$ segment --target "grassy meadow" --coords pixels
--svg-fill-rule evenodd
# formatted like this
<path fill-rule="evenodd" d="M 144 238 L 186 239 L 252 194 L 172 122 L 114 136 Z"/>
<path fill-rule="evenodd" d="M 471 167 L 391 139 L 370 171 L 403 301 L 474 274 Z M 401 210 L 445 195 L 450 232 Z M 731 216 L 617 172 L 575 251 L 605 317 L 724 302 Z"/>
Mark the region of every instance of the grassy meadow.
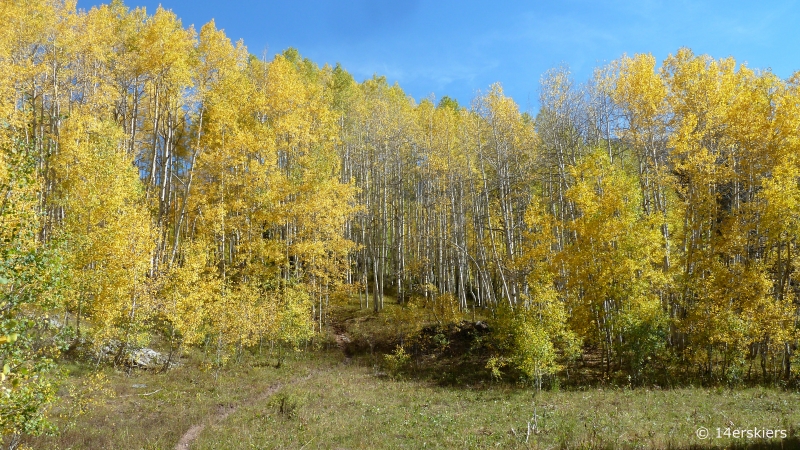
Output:
<path fill-rule="evenodd" d="M 494 380 L 478 365 L 463 358 L 471 352 L 458 349 L 461 360 L 442 352 L 413 357 L 401 369 L 384 355 L 405 334 L 402 310 L 394 305 L 377 314 L 351 306 L 335 310 L 329 337 L 285 356 L 277 368 L 277 349 L 263 348 L 261 352 L 246 352 L 220 370 L 211 369 L 198 349 L 186 354 L 180 366 L 165 373 L 104 369 L 104 390 L 113 392 L 112 398 L 97 394 L 97 403 L 86 397 L 84 414 L 61 410 L 59 435 L 30 439 L 24 443 L 34 449 L 217 449 L 512 448 L 552 449 L 719 448 L 800 448 L 800 390 L 760 387 L 730 388 L 718 387 L 630 387 L 601 383 L 579 388 L 553 385 L 542 391 L 518 383 Z M 733 438 L 733 430 L 756 428 L 786 430 L 787 439 Z M 93 368 L 74 363 L 67 384 L 85 384 Z M 711 437 L 703 440 L 696 436 L 699 426 L 708 429 Z M 452 335 L 444 345 L 458 347 Z"/>

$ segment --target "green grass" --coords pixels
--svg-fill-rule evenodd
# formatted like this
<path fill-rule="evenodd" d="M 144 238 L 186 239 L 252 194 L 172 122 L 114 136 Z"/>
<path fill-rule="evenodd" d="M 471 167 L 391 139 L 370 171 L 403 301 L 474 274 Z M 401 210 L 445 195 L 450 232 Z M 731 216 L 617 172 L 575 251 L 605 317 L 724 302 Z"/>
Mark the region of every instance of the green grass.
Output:
<path fill-rule="evenodd" d="M 167 374 L 136 373 L 130 376 L 108 370 L 110 385 L 117 396 L 94 407 L 56 438 L 38 438 L 27 443 L 37 449 L 172 449 L 192 424 L 206 424 L 190 448 L 203 449 L 319 448 L 344 449 L 377 448 L 683 448 L 760 444 L 764 440 L 723 439 L 699 440 L 694 433 L 701 425 L 715 433 L 717 427 L 785 429 L 794 435 L 785 448 L 800 444 L 796 438 L 800 425 L 800 393 L 764 388 L 734 390 L 695 388 L 668 390 L 618 389 L 541 392 L 505 385 L 442 386 L 419 380 L 393 380 L 378 374 L 378 368 L 362 365 L 368 359 L 347 359 L 338 351 L 301 353 L 280 368 L 235 366 L 215 377 L 213 373 L 188 364 Z M 538 429 L 527 436 L 528 424 L 536 413 Z M 223 409 L 230 412 L 223 419 L 220 413 Z M 280 382 L 281 389 L 269 391 Z"/>
<path fill-rule="evenodd" d="M 326 338 L 317 340 L 318 351 L 291 353 L 279 369 L 274 358 L 247 354 L 243 361 L 216 372 L 203 365 L 199 350 L 188 354 L 181 366 L 164 374 L 103 370 L 114 397 L 102 398 L 83 415 L 59 420 L 62 431 L 58 436 L 29 439 L 24 443 L 35 449 L 172 449 L 193 426 L 204 425 L 188 447 L 195 449 L 265 449 L 460 448 L 607 449 L 662 448 L 800 448 L 800 392 L 761 387 L 735 389 L 687 387 L 676 389 L 590 387 L 538 392 L 515 384 L 490 382 L 486 374 L 459 373 L 483 370 L 480 358 L 466 342 L 452 342 L 448 351 L 437 351 L 416 357 L 407 371 L 385 375 L 384 355 L 409 332 L 404 309 L 388 301 L 386 310 L 379 314 L 349 306 L 332 309 L 333 326 Z M 695 433 L 703 426 L 715 437 L 718 429 L 785 429 L 791 438 L 783 440 L 716 438 L 701 441 Z M 94 364 L 71 363 L 68 384 L 78 384 L 90 377 Z M 347 352 L 342 352 L 334 337 L 345 334 L 352 340 Z"/>
<path fill-rule="evenodd" d="M 306 380 L 284 388 L 274 395 L 293 406 L 280 411 L 281 402 L 271 401 L 254 403 L 239 409 L 222 423 L 206 428 L 196 443 L 200 449 L 276 448 L 585 448 L 683 448 L 711 443 L 718 446 L 765 442 L 724 439 L 703 442 L 694 435 L 700 425 L 712 430 L 729 426 L 785 429 L 794 433 L 800 428 L 800 394 L 760 388 L 735 391 L 699 389 L 657 390 L 596 390 L 535 393 L 527 389 L 486 386 L 467 388 L 445 387 L 414 381 L 395 381 L 376 376 L 372 368 L 340 364 L 329 367 Z M 536 413 L 538 430 L 527 437 L 528 424 Z"/>

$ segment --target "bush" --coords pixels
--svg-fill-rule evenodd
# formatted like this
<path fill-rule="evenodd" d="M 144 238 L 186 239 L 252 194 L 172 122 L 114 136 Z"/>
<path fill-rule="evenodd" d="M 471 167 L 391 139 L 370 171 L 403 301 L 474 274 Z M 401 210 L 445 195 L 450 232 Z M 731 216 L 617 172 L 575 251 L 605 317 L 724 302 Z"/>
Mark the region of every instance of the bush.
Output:
<path fill-rule="evenodd" d="M 384 355 L 384 362 L 387 373 L 393 378 L 397 378 L 405 369 L 410 361 L 410 355 L 407 353 L 402 345 L 398 345 L 393 353 Z"/>

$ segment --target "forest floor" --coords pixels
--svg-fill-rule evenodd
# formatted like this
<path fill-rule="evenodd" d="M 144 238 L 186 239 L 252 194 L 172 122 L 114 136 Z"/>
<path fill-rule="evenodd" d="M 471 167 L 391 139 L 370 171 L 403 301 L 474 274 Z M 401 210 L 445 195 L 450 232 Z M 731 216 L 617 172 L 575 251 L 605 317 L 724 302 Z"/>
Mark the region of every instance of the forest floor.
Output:
<path fill-rule="evenodd" d="M 442 357 L 449 352 L 433 352 L 409 363 L 426 369 L 412 373 L 387 364 L 383 354 L 402 339 L 404 322 L 386 323 L 387 316 L 347 307 L 336 313 L 328 340 L 300 352 L 288 353 L 278 369 L 274 353 L 248 354 L 218 371 L 208 368 L 200 351 L 188 352 L 181 365 L 164 374 L 141 371 L 104 370 L 107 391 L 113 393 L 92 404 L 87 397 L 81 416 L 72 411 L 58 411 L 61 431 L 57 436 L 29 439 L 25 444 L 35 449 L 239 449 L 496 448 L 573 449 L 695 448 L 778 449 L 800 448 L 800 391 L 759 387 L 735 389 L 690 387 L 665 389 L 654 386 L 638 388 L 603 386 L 537 390 L 510 383 L 494 382 L 483 373 L 445 374 L 469 369 L 467 360 Z M 426 339 L 412 345 L 460 349 L 451 335 L 429 332 Z M 74 363 L 67 384 L 85 383 L 93 366 Z M 785 430 L 787 438 L 758 438 L 766 430 Z M 706 440 L 697 436 L 699 428 L 709 431 Z M 747 437 L 748 429 L 757 435 Z"/>

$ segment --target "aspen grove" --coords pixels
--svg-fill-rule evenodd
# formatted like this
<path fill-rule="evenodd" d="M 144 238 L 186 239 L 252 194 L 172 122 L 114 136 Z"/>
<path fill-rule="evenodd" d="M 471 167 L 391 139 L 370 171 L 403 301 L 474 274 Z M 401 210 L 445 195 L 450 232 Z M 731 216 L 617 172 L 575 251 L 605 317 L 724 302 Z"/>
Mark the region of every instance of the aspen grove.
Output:
<path fill-rule="evenodd" d="M 447 97 L 417 101 L 379 75 L 359 83 L 340 66 L 319 66 L 290 48 L 268 62 L 250 54 L 242 42 L 233 43 L 212 22 L 197 30 L 185 27 L 171 11 L 128 8 L 120 1 L 82 12 L 72 0 L 0 2 L 0 190 L 0 429 L 3 434 L 46 431 L 45 410 L 55 397 L 59 356 L 116 345 L 116 364 L 158 335 L 174 361 L 190 346 L 204 347 L 218 368 L 241 352 L 266 344 L 293 349 L 320 336 L 329 324 L 329 309 L 350 299 L 378 312 L 390 301 L 417 312 L 414 321 L 443 324 L 481 315 L 496 332 L 497 350 L 490 367 L 515 369 L 536 383 L 558 376 L 571 360 L 595 357 L 606 374 L 623 373 L 635 384 L 685 373 L 702 380 L 796 381 L 800 298 L 800 71 L 786 81 L 770 72 L 680 49 L 659 65 L 651 55 L 622 56 L 579 85 L 563 67 L 542 75 L 538 113 L 524 113 L 497 83 L 465 106 Z"/>

